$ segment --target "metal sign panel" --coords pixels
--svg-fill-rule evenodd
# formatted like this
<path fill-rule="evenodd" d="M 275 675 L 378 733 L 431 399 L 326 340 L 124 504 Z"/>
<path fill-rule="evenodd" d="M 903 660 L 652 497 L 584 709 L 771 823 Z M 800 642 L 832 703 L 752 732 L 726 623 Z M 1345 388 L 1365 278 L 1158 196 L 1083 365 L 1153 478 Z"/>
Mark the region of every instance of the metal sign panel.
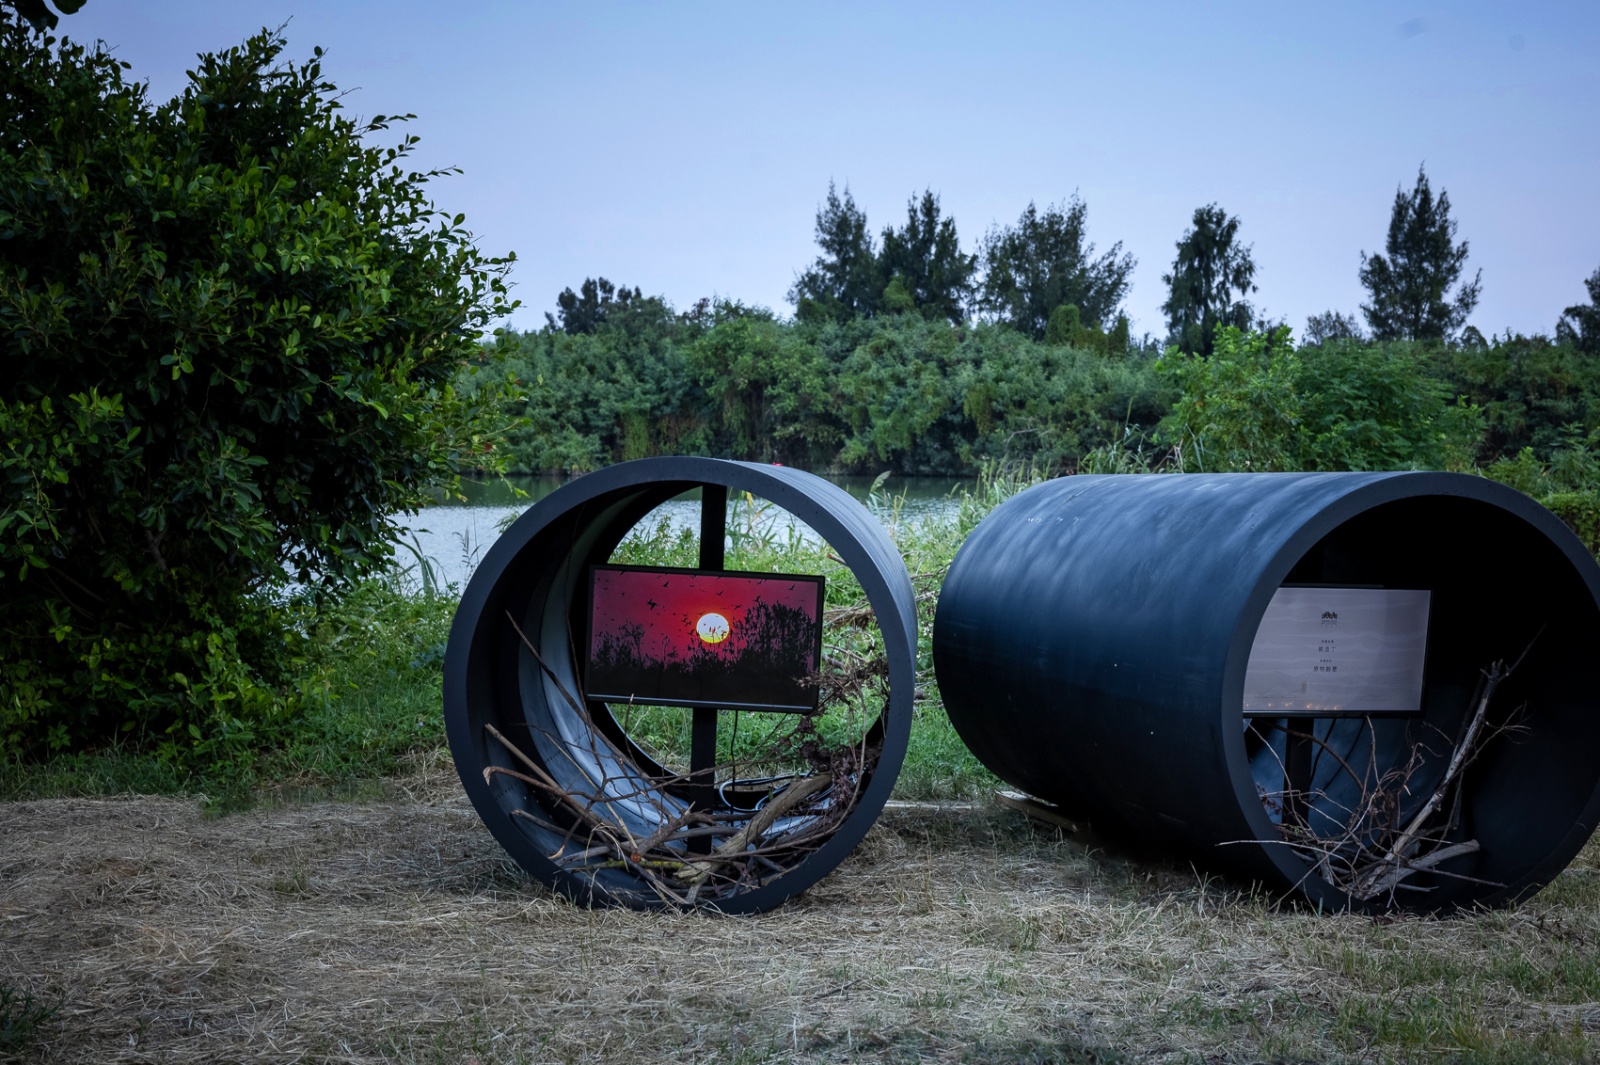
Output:
<path fill-rule="evenodd" d="M 1244 688 L 1244 715 L 1251 717 L 1270 717 L 1415 714 L 1420 713 L 1431 596 L 1428 590 L 1333 587 L 1282 587 L 1277 590 L 1260 622 L 1247 666 Z"/>

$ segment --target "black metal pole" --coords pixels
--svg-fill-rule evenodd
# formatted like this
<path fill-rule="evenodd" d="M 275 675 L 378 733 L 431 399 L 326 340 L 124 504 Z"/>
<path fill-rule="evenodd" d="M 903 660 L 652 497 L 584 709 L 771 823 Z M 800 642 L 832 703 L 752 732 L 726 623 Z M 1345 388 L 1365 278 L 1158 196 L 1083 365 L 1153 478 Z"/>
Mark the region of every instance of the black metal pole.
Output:
<path fill-rule="evenodd" d="M 695 784 L 695 805 L 709 807 L 716 803 L 715 778 L 718 708 L 713 706 L 697 706 L 692 711 L 690 775 Z M 723 570 L 725 563 L 726 512 L 728 493 L 726 485 L 702 485 L 700 524 L 699 564 L 701 570 Z M 697 841 L 705 848 L 709 848 L 709 837 Z"/>

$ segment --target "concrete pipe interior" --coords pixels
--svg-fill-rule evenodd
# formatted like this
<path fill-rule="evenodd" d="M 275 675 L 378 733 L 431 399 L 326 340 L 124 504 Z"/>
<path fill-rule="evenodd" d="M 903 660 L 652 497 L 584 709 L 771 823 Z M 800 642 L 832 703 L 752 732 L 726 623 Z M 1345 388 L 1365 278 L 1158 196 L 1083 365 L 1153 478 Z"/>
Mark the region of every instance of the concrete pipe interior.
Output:
<path fill-rule="evenodd" d="M 491 833 L 530 874 L 577 901 L 645 908 L 688 904 L 730 912 L 754 912 L 779 904 L 825 875 L 859 842 L 885 803 L 903 759 L 909 730 L 914 671 L 915 615 L 909 577 L 881 525 L 841 489 L 801 471 L 713 459 L 665 458 L 623 463 L 571 482 L 531 508 L 494 543 L 463 595 L 447 648 L 444 697 L 449 741 L 464 787 Z M 620 544 L 661 504 L 686 495 L 717 500 L 712 571 L 722 567 L 722 501 L 729 493 L 753 506 L 764 499 L 816 533 L 860 581 L 877 620 L 877 643 L 886 662 L 886 691 L 872 716 L 852 719 L 853 734 L 838 741 L 857 757 L 792 813 L 762 821 L 766 840 L 787 832 L 807 841 L 792 851 L 773 850 L 777 860 L 708 865 L 708 857 L 785 792 L 818 784 L 818 773 L 793 741 L 776 756 L 788 760 L 777 772 L 739 772 L 738 762 L 695 778 L 645 735 L 696 709 L 627 706 L 585 697 L 578 633 L 585 632 L 589 568 L 613 561 Z M 723 714 L 750 730 L 758 717 L 828 731 L 826 715 Z M 714 805 L 724 832 L 696 821 L 694 811 Z M 685 871 L 698 865 L 718 872 L 699 886 Z M 731 744 L 725 722 L 712 726 L 713 743 Z M 639 852 L 604 844 L 616 838 L 641 842 Z M 768 728 L 781 745 L 791 733 Z"/>

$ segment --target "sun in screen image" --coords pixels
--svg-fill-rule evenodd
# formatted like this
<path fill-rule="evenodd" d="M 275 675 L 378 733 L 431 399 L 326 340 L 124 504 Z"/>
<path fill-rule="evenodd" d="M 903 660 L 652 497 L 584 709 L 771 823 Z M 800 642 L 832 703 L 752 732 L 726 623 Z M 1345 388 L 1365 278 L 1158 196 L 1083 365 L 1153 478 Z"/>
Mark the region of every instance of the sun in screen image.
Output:
<path fill-rule="evenodd" d="M 722 642 L 727 639 L 730 634 L 730 629 L 727 619 L 719 613 L 710 612 L 701 616 L 696 623 L 696 630 L 698 635 L 705 643 L 714 645 Z"/>

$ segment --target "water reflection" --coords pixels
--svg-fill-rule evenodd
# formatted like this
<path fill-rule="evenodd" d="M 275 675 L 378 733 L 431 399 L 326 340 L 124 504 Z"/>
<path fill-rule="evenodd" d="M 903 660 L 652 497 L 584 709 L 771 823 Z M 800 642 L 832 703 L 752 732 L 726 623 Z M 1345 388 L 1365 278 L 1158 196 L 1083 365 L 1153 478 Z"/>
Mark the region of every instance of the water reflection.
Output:
<path fill-rule="evenodd" d="M 506 526 L 532 505 L 566 482 L 560 478 L 523 476 L 491 481 L 463 481 L 461 500 L 444 500 L 412 517 L 396 562 L 414 586 L 420 586 L 421 559 L 425 559 L 435 579 L 442 585 L 463 588 L 484 555 Z M 955 514 L 954 491 L 970 482 L 956 478 L 890 477 L 879 488 L 880 500 L 893 500 L 893 514 L 902 522 L 940 521 Z M 778 508 L 738 497 L 729 502 L 729 530 L 751 532 L 783 539 L 793 536 L 814 540 L 815 533 Z M 697 527 L 700 518 L 697 490 L 659 506 L 645 521 L 653 526 L 663 516 L 674 526 Z M 874 478 L 865 476 L 827 477 L 863 503 L 868 502 Z"/>

